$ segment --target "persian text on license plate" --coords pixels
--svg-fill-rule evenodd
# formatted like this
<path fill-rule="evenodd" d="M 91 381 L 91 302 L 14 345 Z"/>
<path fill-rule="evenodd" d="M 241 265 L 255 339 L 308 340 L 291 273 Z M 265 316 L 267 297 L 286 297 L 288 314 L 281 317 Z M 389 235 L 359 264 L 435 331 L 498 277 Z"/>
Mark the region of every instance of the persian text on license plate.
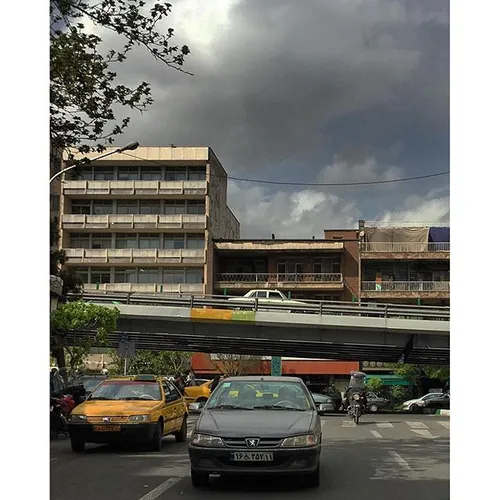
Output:
<path fill-rule="evenodd" d="M 122 428 L 118 425 L 95 425 L 94 427 L 93 425 L 93 430 L 97 432 L 119 432 Z"/>
<path fill-rule="evenodd" d="M 243 462 L 248 461 L 273 461 L 273 452 L 232 452 L 231 455 L 231 461 L 239 461 Z"/>

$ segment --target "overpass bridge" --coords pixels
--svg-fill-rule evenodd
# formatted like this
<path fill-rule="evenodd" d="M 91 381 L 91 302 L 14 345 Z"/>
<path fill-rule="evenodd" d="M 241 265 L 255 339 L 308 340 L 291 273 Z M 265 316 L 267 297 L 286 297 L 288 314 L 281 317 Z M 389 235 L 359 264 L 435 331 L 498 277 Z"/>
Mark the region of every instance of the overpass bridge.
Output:
<path fill-rule="evenodd" d="M 353 304 L 342 302 L 320 302 L 304 301 L 299 305 L 275 303 L 259 304 L 258 299 L 250 303 L 241 299 L 228 302 L 227 297 L 163 296 L 110 293 L 84 293 L 83 300 L 120 309 L 120 314 L 116 332 L 109 337 L 111 346 L 116 347 L 124 336 L 135 343 L 137 349 L 174 350 L 197 352 L 248 354 L 266 356 L 291 356 L 309 358 L 438 364 L 450 364 L 450 312 L 448 307 L 411 306 L 392 304 Z M 78 331 L 71 335 L 75 338 L 92 335 L 92 332 Z"/>

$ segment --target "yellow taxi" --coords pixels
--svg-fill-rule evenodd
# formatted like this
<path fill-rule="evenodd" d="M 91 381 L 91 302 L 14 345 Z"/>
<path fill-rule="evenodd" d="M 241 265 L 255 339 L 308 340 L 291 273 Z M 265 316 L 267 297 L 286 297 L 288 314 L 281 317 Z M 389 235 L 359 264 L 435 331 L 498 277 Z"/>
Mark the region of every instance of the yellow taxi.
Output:
<path fill-rule="evenodd" d="M 103 381 L 89 396 L 86 400 L 72 411 L 68 421 L 68 427 L 72 450 L 76 452 L 83 452 L 87 443 L 101 443 L 130 442 L 148 445 L 152 451 L 161 451 L 163 437 L 171 434 L 175 436 L 177 442 L 184 442 L 187 437 L 187 421 L 188 409 L 184 398 L 171 382 L 148 375 L 139 375 L 130 377 L 109 378 Z"/>
<path fill-rule="evenodd" d="M 184 389 L 184 393 L 187 403 L 198 402 L 206 402 L 211 394 L 211 386 L 214 380 L 209 380 L 198 386 L 186 386 Z"/>

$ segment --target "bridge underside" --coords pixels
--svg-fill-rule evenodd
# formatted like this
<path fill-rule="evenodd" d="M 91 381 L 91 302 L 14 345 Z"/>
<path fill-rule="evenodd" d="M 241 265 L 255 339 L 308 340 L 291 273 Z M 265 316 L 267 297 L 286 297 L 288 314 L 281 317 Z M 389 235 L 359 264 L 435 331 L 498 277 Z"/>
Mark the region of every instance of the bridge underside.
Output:
<path fill-rule="evenodd" d="M 136 349 L 162 350 L 215 353 L 247 354 L 261 356 L 282 356 L 339 360 L 398 362 L 404 353 L 404 362 L 409 363 L 448 365 L 450 360 L 449 336 L 432 334 L 418 334 L 414 332 L 389 333 L 382 330 L 371 331 L 323 329 L 300 327 L 265 326 L 241 323 L 237 325 L 209 322 L 177 321 L 131 318 L 119 318 L 117 331 L 109 337 L 110 347 L 117 347 L 123 333 L 127 333 L 129 341 L 135 342 Z M 94 335 L 90 332 L 76 332 L 65 339 L 68 344 L 76 337 Z"/>

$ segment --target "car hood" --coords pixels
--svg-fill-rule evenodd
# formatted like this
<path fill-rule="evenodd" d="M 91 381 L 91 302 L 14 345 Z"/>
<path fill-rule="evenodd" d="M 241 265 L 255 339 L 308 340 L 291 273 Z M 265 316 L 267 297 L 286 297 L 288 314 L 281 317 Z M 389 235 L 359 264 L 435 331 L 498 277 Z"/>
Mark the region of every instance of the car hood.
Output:
<path fill-rule="evenodd" d="M 82 414 L 88 416 L 125 416 L 148 413 L 161 406 L 162 402 L 160 401 L 123 401 L 87 400 L 76 408 L 75 413 Z"/>
<path fill-rule="evenodd" d="M 195 427 L 195 431 L 225 437 L 246 437 L 254 435 L 261 437 L 285 437 L 294 434 L 307 433 L 311 431 L 313 419 L 315 413 L 311 411 L 300 412 L 281 410 L 255 410 L 251 411 L 241 410 L 207 410 L 203 411 Z"/>
<path fill-rule="evenodd" d="M 412 403 L 414 403 L 421 400 L 420 398 L 418 398 L 414 399 L 408 400 L 403 403 L 403 405 L 408 405 Z"/>

